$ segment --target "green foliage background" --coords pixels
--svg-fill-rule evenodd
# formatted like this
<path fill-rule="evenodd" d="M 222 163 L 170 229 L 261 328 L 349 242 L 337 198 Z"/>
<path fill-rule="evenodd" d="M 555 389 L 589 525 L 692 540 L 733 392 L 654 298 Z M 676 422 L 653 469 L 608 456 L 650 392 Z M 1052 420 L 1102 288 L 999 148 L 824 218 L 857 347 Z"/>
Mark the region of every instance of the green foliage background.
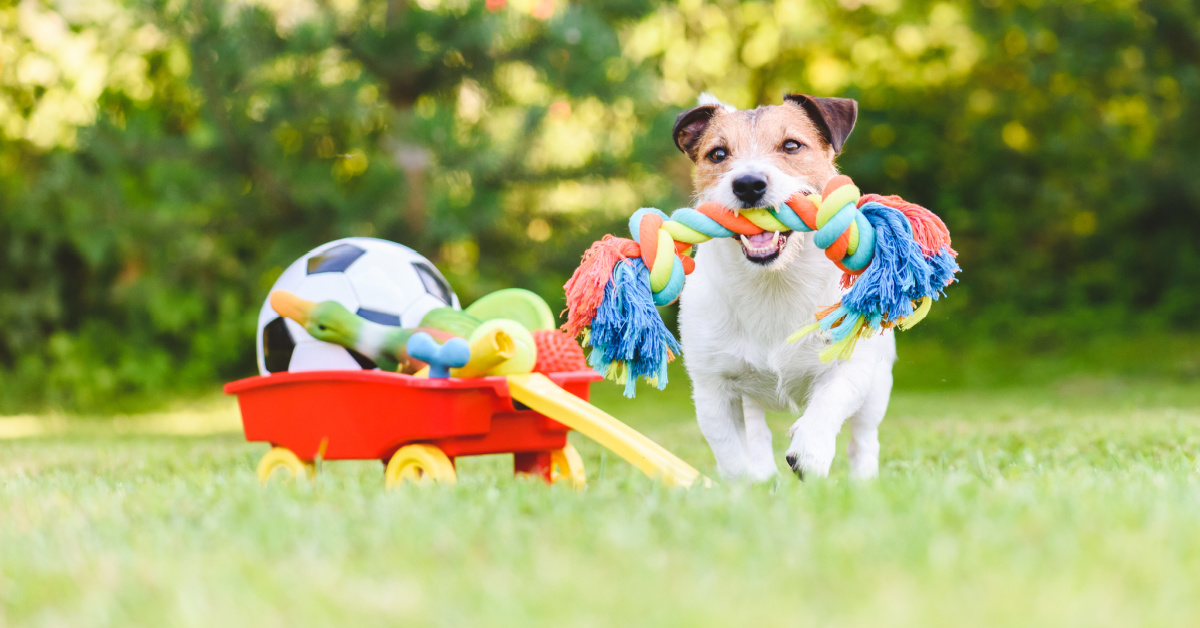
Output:
<path fill-rule="evenodd" d="M 917 336 L 960 344 L 978 340 L 1044 348 L 1100 333 L 1195 329 L 1200 305 L 1200 111 L 1200 10 L 1194 2 L 881 1 L 712 3 L 383 0 L 210 2 L 206 0 L 65 2 L 27 0 L 0 11 L 0 412 L 46 406 L 97 410 L 200 389 L 253 372 L 254 317 L 268 287 L 287 264 L 314 245 L 349 234 L 383 237 L 414 246 L 440 266 L 466 303 L 500 286 L 524 286 L 555 300 L 586 244 L 605 232 L 621 232 L 627 213 L 646 204 L 670 209 L 688 202 L 690 165 L 668 139 L 673 118 L 705 89 L 741 107 L 777 103 L 785 91 L 855 97 L 862 113 L 840 164 L 865 190 L 900 194 L 938 211 L 951 228 L 965 273 Z"/>

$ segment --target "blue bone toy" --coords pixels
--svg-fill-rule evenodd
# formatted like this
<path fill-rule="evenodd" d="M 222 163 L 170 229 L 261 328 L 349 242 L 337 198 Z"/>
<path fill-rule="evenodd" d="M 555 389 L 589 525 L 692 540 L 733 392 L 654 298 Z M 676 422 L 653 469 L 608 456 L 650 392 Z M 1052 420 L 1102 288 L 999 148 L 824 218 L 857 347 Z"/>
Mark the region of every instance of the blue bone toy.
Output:
<path fill-rule="evenodd" d="M 469 362 L 471 356 L 470 347 L 467 341 L 461 338 L 452 338 L 443 345 L 439 345 L 428 333 L 419 332 L 412 335 L 406 345 L 406 351 L 410 357 L 429 363 L 429 377 L 439 379 L 449 378 L 449 369 L 463 367 Z"/>

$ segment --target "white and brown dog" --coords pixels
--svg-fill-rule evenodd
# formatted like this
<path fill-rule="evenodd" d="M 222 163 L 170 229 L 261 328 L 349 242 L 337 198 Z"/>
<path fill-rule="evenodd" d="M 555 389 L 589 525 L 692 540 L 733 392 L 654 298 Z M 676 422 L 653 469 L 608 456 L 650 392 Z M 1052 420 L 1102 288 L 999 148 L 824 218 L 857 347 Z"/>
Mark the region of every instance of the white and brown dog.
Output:
<path fill-rule="evenodd" d="M 817 355 L 828 341 L 817 333 L 789 345 L 786 336 L 811 321 L 815 312 L 840 300 L 840 270 L 814 245 L 810 233 L 781 232 L 731 238 L 716 238 L 697 247 L 696 267 L 682 292 L 679 317 L 685 365 L 691 378 L 698 422 L 724 477 L 763 481 L 778 475 L 765 411 L 803 412 L 790 428 L 786 461 L 800 478 L 828 475 L 835 454 L 837 434 L 849 418 L 851 430 L 847 453 L 852 478 L 872 478 L 878 473 L 878 429 L 889 403 L 896 352 L 892 331 L 859 343 L 851 359 L 823 364 Z M 694 177 L 696 203 L 715 201 L 732 210 L 778 206 L 798 191 L 817 194 L 837 172 L 834 161 L 855 124 L 858 106 L 854 100 L 787 94 L 783 104 L 739 111 L 704 94 L 698 106 L 678 116 L 674 129 L 675 144 L 697 165 Z"/>

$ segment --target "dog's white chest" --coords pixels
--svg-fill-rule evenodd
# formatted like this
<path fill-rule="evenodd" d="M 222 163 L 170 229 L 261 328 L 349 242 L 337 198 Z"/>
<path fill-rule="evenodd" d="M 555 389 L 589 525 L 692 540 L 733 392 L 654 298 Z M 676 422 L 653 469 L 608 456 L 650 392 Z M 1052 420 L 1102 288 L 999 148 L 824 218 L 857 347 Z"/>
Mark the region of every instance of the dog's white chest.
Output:
<path fill-rule="evenodd" d="M 815 378 L 829 366 L 812 359 L 822 343 L 819 339 L 788 344 L 781 339 L 778 344 L 764 346 L 754 343 L 741 344 L 742 351 L 729 356 L 729 363 L 737 366 L 725 372 L 725 376 L 731 384 L 734 392 L 740 395 L 754 398 L 769 409 L 779 411 L 795 411 L 802 405 Z"/>
<path fill-rule="evenodd" d="M 752 397 L 775 410 L 795 410 L 804 400 L 812 380 L 830 366 L 822 364 L 817 355 L 825 342 L 816 334 L 791 345 L 785 341 L 791 333 L 811 320 L 815 310 L 838 300 L 837 269 L 814 250 L 803 251 L 784 272 L 776 275 L 746 268 L 735 245 L 714 241 L 703 246 L 697 258 L 697 269 L 685 287 L 680 306 L 680 330 L 689 372 L 715 375 L 737 394 Z"/>

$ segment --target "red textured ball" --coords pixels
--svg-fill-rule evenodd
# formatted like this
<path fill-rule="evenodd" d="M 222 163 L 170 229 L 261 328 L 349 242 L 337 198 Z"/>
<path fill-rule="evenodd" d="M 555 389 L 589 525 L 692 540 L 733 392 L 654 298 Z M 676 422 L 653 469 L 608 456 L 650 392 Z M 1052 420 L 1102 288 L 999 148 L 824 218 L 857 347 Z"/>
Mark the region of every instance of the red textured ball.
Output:
<path fill-rule="evenodd" d="M 564 332 L 557 330 L 536 330 L 532 334 L 537 350 L 537 357 L 533 372 L 548 373 L 553 373 L 589 370 L 583 350 L 575 340 Z"/>

